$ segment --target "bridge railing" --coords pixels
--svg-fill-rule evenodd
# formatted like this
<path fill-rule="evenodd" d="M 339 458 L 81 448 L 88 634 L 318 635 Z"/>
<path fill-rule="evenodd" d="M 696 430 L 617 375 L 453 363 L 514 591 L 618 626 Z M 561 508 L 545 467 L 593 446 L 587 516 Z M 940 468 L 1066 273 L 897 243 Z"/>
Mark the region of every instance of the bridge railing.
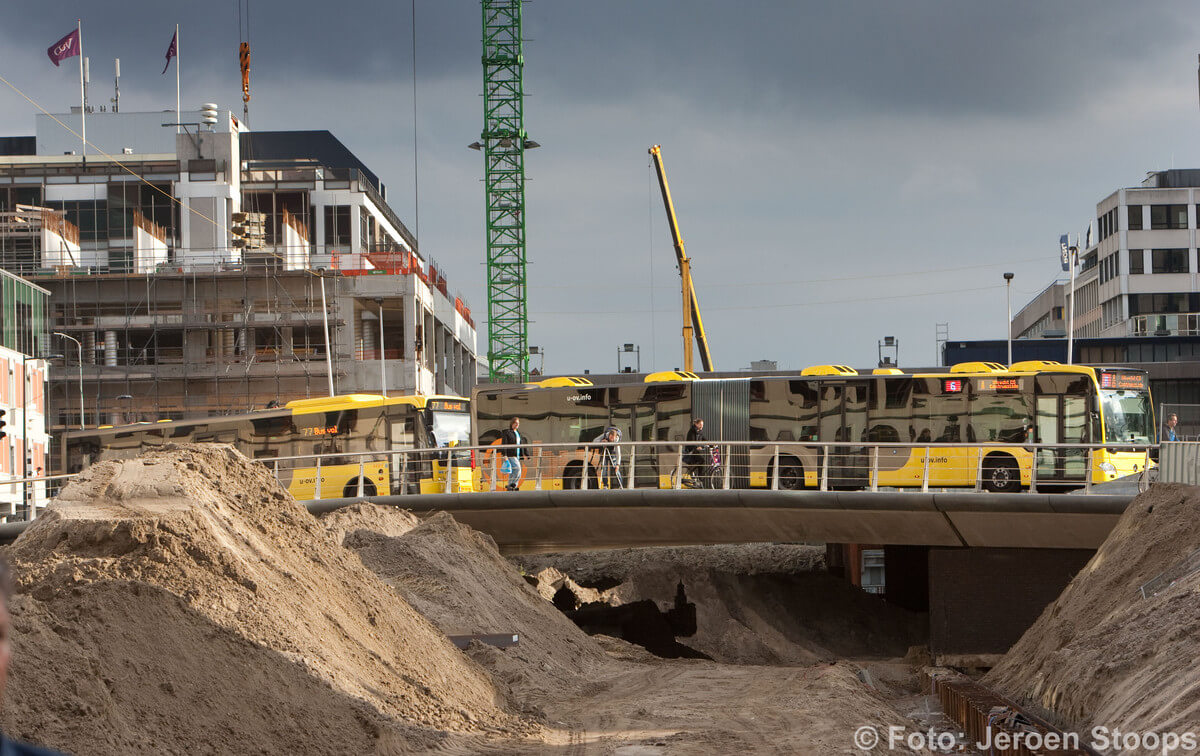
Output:
<path fill-rule="evenodd" d="M 534 443 L 521 446 L 521 472 L 515 475 L 502 447 L 497 444 L 285 457 L 262 460 L 279 475 L 297 469 L 313 470 L 316 481 L 315 499 L 368 493 L 370 464 L 390 460 L 392 493 L 403 494 L 432 488 L 443 493 L 463 491 L 462 470 L 472 468 L 470 489 L 478 491 L 504 491 L 510 478 L 517 477 L 521 489 L 721 488 L 759 487 L 780 490 L 855 488 L 874 491 L 895 488 L 964 488 L 1001 491 L 1038 490 L 1038 485 L 1069 485 L 1089 490 L 1094 483 L 1148 469 L 1153 445 L 967 443 L 706 441 L 699 444 L 677 441 L 623 441 L 616 443 Z M 358 465 L 355 490 L 322 490 L 322 467 Z M 437 484 L 418 489 L 421 479 Z"/>
<path fill-rule="evenodd" d="M 1064 484 L 1089 490 L 1096 481 L 1133 473 L 1145 473 L 1156 445 L 1041 444 L 982 444 L 873 442 L 763 441 L 706 441 L 699 444 L 676 440 L 605 443 L 535 443 L 522 446 L 520 488 L 530 490 L 554 489 L 699 488 L 722 489 L 756 487 L 774 490 L 908 489 L 1038 490 L 1039 486 Z M 311 477 L 312 499 L 393 494 L 505 490 L 510 474 L 501 445 L 412 448 L 273 457 L 256 460 L 269 468 L 286 488 L 297 474 Z M 73 475 L 27 476 L 0 481 L 0 520 L 32 520 Z M 373 479 L 374 471 L 385 468 L 389 490 L 379 490 Z"/>

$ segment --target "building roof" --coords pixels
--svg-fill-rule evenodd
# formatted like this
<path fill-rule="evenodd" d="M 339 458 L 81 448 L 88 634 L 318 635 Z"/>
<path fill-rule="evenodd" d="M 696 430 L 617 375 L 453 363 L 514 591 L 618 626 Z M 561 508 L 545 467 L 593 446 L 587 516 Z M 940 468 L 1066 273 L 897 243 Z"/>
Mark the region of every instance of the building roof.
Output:
<path fill-rule="evenodd" d="M 360 171 L 382 192 L 382 186 L 377 176 L 328 130 L 307 131 L 253 131 L 240 134 L 240 150 L 242 160 L 285 160 L 310 159 L 325 167 L 356 169 Z"/>
<path fill-rule="evenodd" d="M 1200 187 L 1200 169 L 1169 169 L 1171 170 L 1150 172 L 1140 188 L 1183 188 Z"/>

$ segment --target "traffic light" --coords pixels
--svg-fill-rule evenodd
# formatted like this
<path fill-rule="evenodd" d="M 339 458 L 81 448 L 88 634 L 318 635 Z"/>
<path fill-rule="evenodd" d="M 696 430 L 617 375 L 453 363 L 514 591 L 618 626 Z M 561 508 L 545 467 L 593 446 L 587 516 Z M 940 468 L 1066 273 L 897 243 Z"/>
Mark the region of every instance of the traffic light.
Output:
<path fill-rule="evenodd" d="M 5 429 L 6 424 L 5 419 L 7 412 L 8 411 L 4 409 L 0 409 L 0 439 L 7 438 L 7 433 Z"/>

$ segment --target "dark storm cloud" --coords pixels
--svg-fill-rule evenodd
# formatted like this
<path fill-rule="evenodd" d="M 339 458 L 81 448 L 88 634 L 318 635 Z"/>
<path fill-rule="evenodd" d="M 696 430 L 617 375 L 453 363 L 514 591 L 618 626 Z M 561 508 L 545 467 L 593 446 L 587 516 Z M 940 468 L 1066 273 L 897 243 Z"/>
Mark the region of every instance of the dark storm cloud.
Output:
<path fill-rule="evenodd" d="M 636 94 L 679 93 L 712 98 L 715 109 L 735 103 L 776 103 L 781 107 L 813 112 L 836 106 L 839 113 L 868 111 L 1025 114 L 1074 106 L 1087 96 L 1090 88 L 1135 74 L 1130 69 L 1188 36 L 1190 29 L 1180 21 L 1186 5 L 1142 4 L 1134 10 L 1126 3 L 1066 3 L 1022 2 L 987 3 L 908 1 L 778 3 L 748 2 L 639 3 L 536 3 L 526 12 L 532 41 L 528 49 L 532 86 L 550 88 L 555 96 L 626 98 Z M 540 71 L 534 62 L 542 55 L 556 64 Z"/>
<path fill-rule="evenodd" d="M 595 3 L 541 0 L 524 6 L 528 76 L 533 95 L 573 99 L 619 99 L 670 92 L 698 98 L 717 97 L 714 106 L 775 100 L 781 108 L 900 111 L 1028 113 L 1073 106 L 1093 88 L 1126 76 L 1188 35 L 1185 4 L 1024 1 L 996 3 L 875 0 L 848 2 L 651 2 L 623 0 Z M 175 22 L 182 23 L 185 64 L 235 72 L 237 43 L 247 26 L 239 22 L 238 9 L 248 9 L 256 75 L 281 82 L 316 75 L 399 85 L 412 73 L 412 3 L 369 0 L 354 2 L 251 0 L 171 5 L 149 2 L 98 3 L 75 0 L 46 7 L 5 28 L 10 44 L 40 50 L 82 16 L 92 62 L 118 57 L 139 62 L 160 61 Z M 416 7 L 418 74 L 429 78 L 464 75 L 482 79 L 479 62 L 482 21 L 478 2 L 417 0 Z"/>
<path fill-rule="evenodd" d="M 550 371 L 611 370 L 611 346 L 633 340 L 643 345 L 643 367 L 679 365 L 678 277 L 646 155 L 648 145 L 661 142 L 718 366 L 732 370 L 760 357 L 792 367 L 819 362 L 874 363 L 876 339 L 886 333 L 901 338 L 903 364 L 932 360 L 934 323 L 950 321 L 953 338 L 997 337 L 1004 312 L 1003 270 L 1016 270 L 1013 295 L 1016 306 L 1054 279 L 1058 234 L 1082 229 L 1100 198 L 1158 168 L 1200 165 L 1196 141 L 1196 18 L 1192 4 L 1099 1 L 833 0 L 806 2 L 644 0 L 538 0 L 525 4 L 526 126 L 544 147 L 528 155 L 531 341 L 547 349 Z M 464 146 L 478 137 L 481 121 L 481 6 L 466 0 L 416 0 L 417 112 L 412 111 L 412 6 L 408 1 L 241 1 L 251 12 L 253 128 L 328 128 L 389 184 L 389 201 L 481 313 L 485 305 L 482 159 Z M 93 103 L 109 97 L 111 58 L 122 57 L 122 101 L 128 110 L 174 107 L 173 75 L 159 75 L 174 23 L 180 22 L 185 105 L 213 100 L 240 112 L 238 3 L 71 2 L 28 5 L 0 28 L 0 73 L 57 113 L 78 100 L 72 70 L 50 66 L 44 49 L 82 18 L 93 74 Z M 32 134 L 32 106 L 0 89 L 0 134 Z"/>

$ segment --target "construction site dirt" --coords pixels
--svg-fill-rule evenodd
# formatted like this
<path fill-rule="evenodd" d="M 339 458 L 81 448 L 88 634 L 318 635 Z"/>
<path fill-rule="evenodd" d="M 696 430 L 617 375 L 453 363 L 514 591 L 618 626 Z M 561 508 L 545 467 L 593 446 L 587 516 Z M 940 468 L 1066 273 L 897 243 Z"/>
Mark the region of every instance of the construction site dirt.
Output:
<path fill-rule="evenodd" d="M 923 752 L 905 739 L 889 743 L 887 732 L 950 732 L 936 699 L 921 689 L 925 620 L 824 573 L 822 547 L 780 544 L 633 550 L 504 558 L 490 539 L 443 514 L 421 519 L 401 510 L 361 503 L 316 519 L 294 502 L 265 469 L 223 445 L 167 447 L 134 460 L 100 463 L 86 471 L 5 553 L 18 579 L 12 609 L 14 658 L 1 721 L 6 734 L 78 754 L 489 753 L 635 754 Z M 1035 659 L 1063 652 L 1027 635 L 988 680 L 1009 695 L 1044 701 L 1058 725 L 1092 724 L 1117 709 L 1111 697 L 1075 694 L 1065 678 L 1036 677 L 1012 653 Z M 666 659 L 622 638 L 584 632 L 568 615 L 622 632 L 603 610 L 645 602 L 686 652 Z M 476 641 L 460 652 L 447 636 L 514 634 L 520 641 L 502 648 Z M 1172 654 L 1195 645 L 1195 622 L 1167 636 Z M 1176 492 L 1153 510 L 1182 516 L 1188 494 Z M 1171 726 L 1196 725 L 1193 706 L 1179 706 Z M 1192 664 L 1172 677 L 1191 690 Z M 858 739 L 864 727 L 877 734 L 875 743 Z M 1154 596 L 1139 608 L 1171 601 Z M 1132 571 L 1112 579 L 1142 579 Z"/>

